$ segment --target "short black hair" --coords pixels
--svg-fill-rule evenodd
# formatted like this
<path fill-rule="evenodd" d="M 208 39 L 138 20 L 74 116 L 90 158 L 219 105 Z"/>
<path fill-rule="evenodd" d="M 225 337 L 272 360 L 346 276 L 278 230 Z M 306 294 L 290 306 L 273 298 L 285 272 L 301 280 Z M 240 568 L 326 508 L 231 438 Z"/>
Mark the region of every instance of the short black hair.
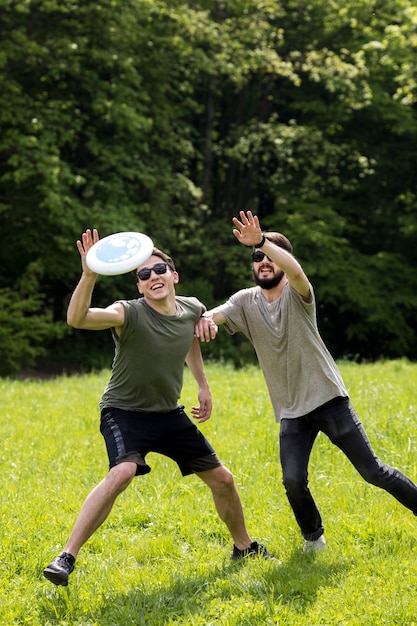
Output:
<path fill-rule="evenodd" d="M 176 271 L 175 265 L 174 262 L 171 257 L 158 248 L 154 247 L 151 256 L 157 256 L 161 258 L 168 265 L 172 271 Z M 135 268 L 132 273 L 133 273 L 136 282 L 138 281 L 137 272 L 137 268 Z"/>

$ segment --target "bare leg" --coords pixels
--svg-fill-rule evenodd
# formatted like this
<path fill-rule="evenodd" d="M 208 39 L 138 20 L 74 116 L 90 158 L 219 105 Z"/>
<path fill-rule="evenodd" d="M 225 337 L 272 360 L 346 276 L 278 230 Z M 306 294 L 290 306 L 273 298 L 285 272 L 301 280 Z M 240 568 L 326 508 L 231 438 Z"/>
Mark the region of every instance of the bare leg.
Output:
<path fill-rule="evenodd" d="M 217 468 L 203 472 L 196 473 L 211 489 L 216 509 L 223 522 L 225 522 L 234 541 L 235 546 L 241 550 L 249 548 L 252 541 L 246 529 L 241 500 L 235 485 L 232 473 L 226 467 L 222 466 Z"/>
<path fill-rule="evenodd" d="M 105 520 L 108 516 L 117 497 L 130 483 L 136 472 L 136 463 L 126 462 L 118 465 L 112 468 L 104 479 L 93 489 L 87 497 L 80 511 L 75 523 L 69 539 L 64 549 L 64 551 L 76 558 L 81 547 Z"/>

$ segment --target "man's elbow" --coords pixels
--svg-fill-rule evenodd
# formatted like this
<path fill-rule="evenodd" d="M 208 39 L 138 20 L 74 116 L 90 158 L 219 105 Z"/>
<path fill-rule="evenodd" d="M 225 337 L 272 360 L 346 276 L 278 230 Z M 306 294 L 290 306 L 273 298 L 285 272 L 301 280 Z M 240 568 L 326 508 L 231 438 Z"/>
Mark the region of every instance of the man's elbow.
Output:
<path fill-rule="evenodd" d="M 71 327 L 75 329 L 81 329 L 83 328 L 83 324 L 81 321 L 70 314 L 67 314 L 67 324 Z"/>

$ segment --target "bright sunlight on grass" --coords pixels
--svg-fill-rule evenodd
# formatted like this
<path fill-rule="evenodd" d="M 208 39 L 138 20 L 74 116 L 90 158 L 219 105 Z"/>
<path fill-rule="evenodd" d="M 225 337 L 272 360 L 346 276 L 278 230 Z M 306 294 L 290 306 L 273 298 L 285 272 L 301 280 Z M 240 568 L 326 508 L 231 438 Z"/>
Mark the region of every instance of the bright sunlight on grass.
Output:
<path fill-rule="evenodd" d="M 232 544 L 225 527 L 216 515 L 208 488 L 194 476 L 183 479 L 173 461 L 153 454 L 147 457 L 153 472 L 137 480 L 119 497 L 110 517 L 81 551 L 68 588 L 57 588 L 42 577 L 42 569 L 60 551 L 86 494 L 107 472 L 107 457 L 98 427 L 98 403 L 109 372 L 44 381 L 0 381 L 3 410 L 1 424 L 1 491 L 0 624 L 132 626 L 213 625 L 225 626 L 262 625 L 314 626 L 319 625 L 417 625 L 417 519 L 387 494 L 363 482 L 340 452 L 322 435 L 314 448 L 310 466 L 310 481 L 325 523 L 328 550 L 316 556 L 302 555 L 302 540 L 283 491 L 278 455 L 278 433 L 261 373 L 256 366 L 237 371 L 230 367 L 213 364 L 206 367 L 214 399 L 214 414 L 202 428 L 227 466 L 234 472 L 245 510 L 249 533 L 278 557 L 270 563 L 256 559 L 238 563 L 229 561 Z M 417 480 L 417 365 L 403 360 L 369 365 L 339 364 L 354 405 L 379 456 Z M 196 402 L 196 387 L 187 370 L 182 401 L 188 408 Z"/>

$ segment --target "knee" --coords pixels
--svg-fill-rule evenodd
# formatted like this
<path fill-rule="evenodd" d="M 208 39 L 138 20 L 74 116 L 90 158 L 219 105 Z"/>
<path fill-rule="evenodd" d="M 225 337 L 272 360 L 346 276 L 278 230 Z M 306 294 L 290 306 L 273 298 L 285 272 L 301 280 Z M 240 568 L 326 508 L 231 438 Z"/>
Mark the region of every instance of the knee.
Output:
<path fill-rule="evenodd" d="M 215 472 L 213 479 L 210 483 L 210 486 L 212 490 L 218 493 L 225 493 L 235 490 L 235 486 L 233 474 L 225 467 L 223 466 L 212 471 Z"/>
<path fill-rule="evenodd" d="M 287 476 L 283 478 L 283 483 L 285 490 L 287 494 L 295 494 L 304 493 L 308 488 L 308 482 L 306 477 L 293 475 L 291 476 Z"/>
<path fill-rule="evenodd" d="M 125 462 L 111 468 L 105 480 L 106 480 L 111 490 L 116 493 L 119 493 L 126 489 L 134 477 L 136 473 L 137 468 L 136 463 L 129 462 Z"/>
<path fill-rule="evenodd" d="M 359 473 L 366 482 L 375 486 L 381 486 L 390 474 L 392 469 L 387 466 L 383 464 L 378 460 L 375 464 L 370 467 L 357 468 Z"/>

